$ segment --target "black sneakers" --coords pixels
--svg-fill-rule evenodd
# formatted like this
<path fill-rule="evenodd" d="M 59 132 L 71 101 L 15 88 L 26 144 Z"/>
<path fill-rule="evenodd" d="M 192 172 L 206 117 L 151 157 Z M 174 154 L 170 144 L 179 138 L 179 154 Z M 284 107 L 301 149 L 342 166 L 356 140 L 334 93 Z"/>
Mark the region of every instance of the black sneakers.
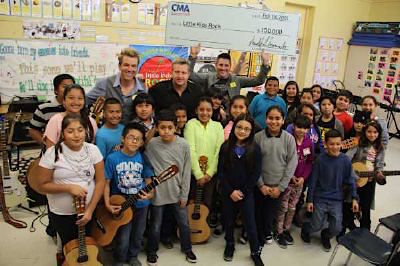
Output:
<path fill-rule="evenodd" d="M 264 264 L 262 260 L 260 254 L 261 256 L 261 249 L 259 252 L 251 254 L 251 257 L 253 261 L 255 266 L 264 266 Z"/>
<path fill-rule="evenodd" d="M 154 254 L 148 254 L 147 257 L 147 264 L 150 266 L 156 266 L 157 264 L 158 256 Z"/>
<path fill-rule="evenodd" d="M 284 230 L 283 235 L 287 243 L 287 245 L 293 245 L 294 241 L 294 240 L 289 231 L 285 231 Z"/>
<path fill-rule="evenodd" d="M 279 246 L 280 247 L 284 249 L 288 248 L 287 247 L 287 243 L 283 234 L 278 234 L 277 236 L 276 234 L 275 240 Z"/>
<path fill-rule="evenodd" d="M 197 258 L 193 252 L 192 251 L 191 249 L 190 251 L 189 251 L 185 253 L 186 255 L 186 260 L 191 263 L 195 263 L 197 262 Z"/>
<path fill-rule="evenodd" d="M 329 252 L 331 251 L 331 245 L 329 236 L 329 232 L 328 229 L 325 229 L 321 231 L 321 243 L 323 247 L 324 251 Z"/>
<path fill-rule="evenodd" d="M 304 231 L 304 229 L 302 229 L 301 232 L 301 238 L 305 244 L 309 244 L 311 243 L 311 239 L 309 234 Z"/>
<path fill-rule="evenodd" d="M 272 244 L 273 240 L 273 237 L 271 233 L 267 234 L 269 235 L 266 235 L 264 239 L 265 243 L 265 244 L 269 245 Z"/>
<path fill-rule="evenodd" d="M 224 260 L 227 261 L 232 261 L 233 259 L 234 252 L 235 250 L 234 245 L 230 245 L 228 243 L 225 247 L 224 254 Z"/>

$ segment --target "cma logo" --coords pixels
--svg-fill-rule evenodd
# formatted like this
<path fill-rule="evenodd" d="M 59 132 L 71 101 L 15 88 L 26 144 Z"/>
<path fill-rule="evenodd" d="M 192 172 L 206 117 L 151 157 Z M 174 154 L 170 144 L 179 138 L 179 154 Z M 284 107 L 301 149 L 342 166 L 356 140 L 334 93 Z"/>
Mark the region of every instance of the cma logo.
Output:
<path fill-rule="evenodd" d="M 172 4 L 171 8 L 174 14 L 180 14 L 189 15 L 190 11 L 189 9 L 189 5 L 187 4 Z"/>

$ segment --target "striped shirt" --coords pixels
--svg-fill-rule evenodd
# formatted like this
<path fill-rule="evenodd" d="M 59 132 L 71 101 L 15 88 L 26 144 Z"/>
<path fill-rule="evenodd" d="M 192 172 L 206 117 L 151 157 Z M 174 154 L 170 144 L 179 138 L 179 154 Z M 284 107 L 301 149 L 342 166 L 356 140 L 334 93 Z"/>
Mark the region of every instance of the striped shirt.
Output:
<path fill-rule="evenodd" d="M 45 132 L 44 131 L 48 122 L 52 116 L 58 113 L 66 111 L 65 110 L 63 106 L 63 105 L 58 102 L 56 98 L 53 98 L 52 101 L 41 104 L 38 107 L 35 111 L 32 118 L 30 122 L 30 128 L 35 129 L 41 132 Z"/>

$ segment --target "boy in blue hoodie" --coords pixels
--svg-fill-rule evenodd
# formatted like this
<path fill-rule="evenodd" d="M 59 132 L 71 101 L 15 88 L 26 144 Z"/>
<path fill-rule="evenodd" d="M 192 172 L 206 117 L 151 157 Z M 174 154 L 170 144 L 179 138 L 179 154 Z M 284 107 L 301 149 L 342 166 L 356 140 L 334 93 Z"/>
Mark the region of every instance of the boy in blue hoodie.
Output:
<path fill-rule="evenodd" d="M 310 243 L 310 234 L 321 230 L 321 242 L 324 250 L 328 252 L 331 248 L 330 239 L 340 233 L 342 226 L 342 206 L 344 198 L 343 190 L 347 187 L 352 197 L 352 208 L 353 212 L 358 212 L 357 195 L 355 181 L 355 175 L 352 166 L 351 160 L 344 154 L 340 152 L 342 139 L 341 134 L 338 130 L 333 129 L 325 134 L 326 152 L 321 154 L 317 159 L 314 164 L 311 176 L 308 183 L 307 202 L 307 211 L 312 213 L 311 221 L 303 224 L 301 235 L 302 240 L 306 243 Z M 323 228 L 328 220 L 328 228 Z"/>

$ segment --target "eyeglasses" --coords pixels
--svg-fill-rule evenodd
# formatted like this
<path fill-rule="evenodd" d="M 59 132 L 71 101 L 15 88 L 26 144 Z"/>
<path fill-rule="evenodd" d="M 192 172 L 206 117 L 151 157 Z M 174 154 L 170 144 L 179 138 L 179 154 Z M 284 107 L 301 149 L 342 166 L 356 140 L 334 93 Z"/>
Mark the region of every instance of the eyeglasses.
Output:
<path fill-rule="evenodd" d="M 127 136 L 126 138 L 128 141 L 137 143 L 142 141 L 142 138 L 141 137 Z"/>
<path fill-rule="evenodd" d="M 252 128 L 239 126 L 236 126 L 235 130 L 240 131 L 245 131 L 243 132 L 247 133 L 251 132 Z"/>

